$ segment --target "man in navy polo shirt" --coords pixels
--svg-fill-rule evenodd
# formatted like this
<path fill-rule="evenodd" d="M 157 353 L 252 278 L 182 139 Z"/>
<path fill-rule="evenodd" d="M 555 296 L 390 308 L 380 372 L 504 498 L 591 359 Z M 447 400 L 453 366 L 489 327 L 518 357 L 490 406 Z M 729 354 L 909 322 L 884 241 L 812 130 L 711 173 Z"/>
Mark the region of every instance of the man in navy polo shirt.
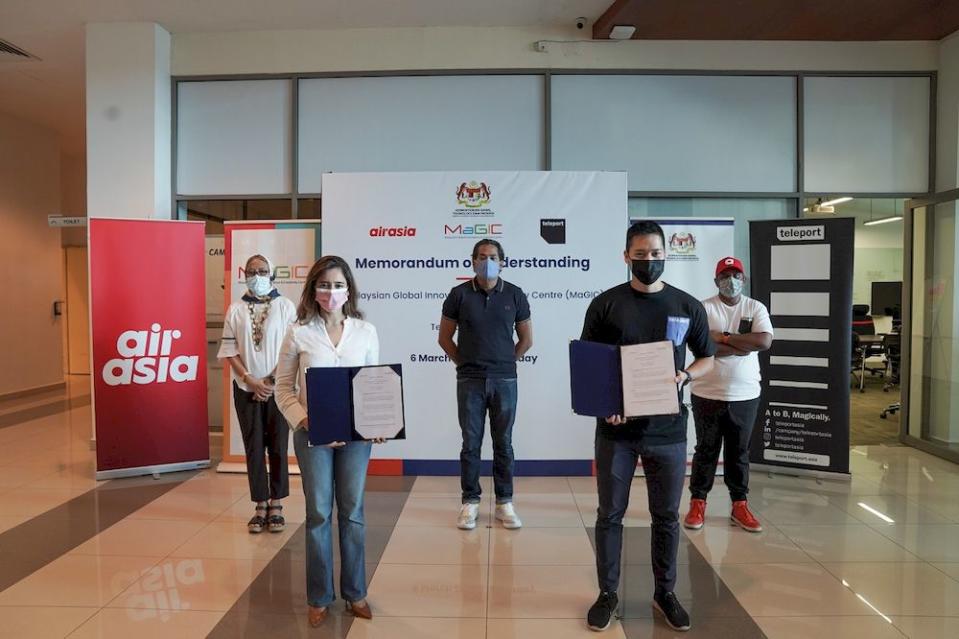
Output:
<path fill-rule="evenodd" d="M 458 414 L 462 434 L 461 471 L 462 506 L 457 522 L 459 529 L 470 530 L 475 529 L 481 497 L 480 474 L 482 444 L 487 411 L 489 416 L 494 455 L 493 472 L 497 519 L 508 529 L 520 528 L 522 524 L 513 507 L 513 461 L 512 434 L 517 402 L 516 362 L 532 347 L 532 329 L 529 304 L 524 291 L 498 276 L 505 263 L 502 246 L 496 240 L 484 239 L 475 244 L 472 254 L 472 265 L 477 277 L 452 289 L 443 305 L 438 343 L 456 365 Z M 458 341 L 452 339 L 458 329 Z M 518 340 L 514 343 L 514 329 Z"/>

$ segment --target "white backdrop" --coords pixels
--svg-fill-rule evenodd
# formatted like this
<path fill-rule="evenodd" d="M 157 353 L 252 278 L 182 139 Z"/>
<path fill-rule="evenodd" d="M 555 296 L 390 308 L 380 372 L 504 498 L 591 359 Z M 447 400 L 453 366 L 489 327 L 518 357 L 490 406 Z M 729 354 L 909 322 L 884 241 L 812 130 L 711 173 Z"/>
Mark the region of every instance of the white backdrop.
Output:
<path fill-rule="evenodd" d="M 341 255 L 353 266 L 361 296 L 360 305 L 379 332 L 382 363 L 403 363 L 408 439 L 375 447 L 375 457 L 411 460 L 458 460 L 461 438 L 457 420 L 454 369 L 437 343 L 442 304 L 450 288 L 471 277 L 470 254 L 475 242 L 487 236 L 502 242 L 508 263 L 501 276 L 527 292 L 532 312 L 534 347 L 518 366 L 519 400 L 513 439 L 516 460 L 592 460 L 594 420 L 573 415 L 569 404 L 568 341 L 580 335 L 585 311 L 594 295 L 625 280 L 626 272 L 622 257 L 625 235 L 627 189 L 625 173 L 569 172 L 475 172 L 324 174 L 324 253 Z M 457 194 L 463 184 L 478 190 L 472 201 Z M 483 459 L 492 457 L 488 436 Z"/>

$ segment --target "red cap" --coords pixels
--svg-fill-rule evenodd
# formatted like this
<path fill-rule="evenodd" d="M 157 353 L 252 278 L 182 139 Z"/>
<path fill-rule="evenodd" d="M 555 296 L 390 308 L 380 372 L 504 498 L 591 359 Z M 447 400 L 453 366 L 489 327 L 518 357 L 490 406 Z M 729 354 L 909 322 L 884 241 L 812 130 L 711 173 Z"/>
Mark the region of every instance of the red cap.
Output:
<path fill-rule="evenodd" d="M 715 275 L 718 277 L 724 270 L 735 270 L 745 274 L 745 272 L 741 261 L 734 257 L 726 257 L 721 259 L 720 259 L 716 266 Z"/>

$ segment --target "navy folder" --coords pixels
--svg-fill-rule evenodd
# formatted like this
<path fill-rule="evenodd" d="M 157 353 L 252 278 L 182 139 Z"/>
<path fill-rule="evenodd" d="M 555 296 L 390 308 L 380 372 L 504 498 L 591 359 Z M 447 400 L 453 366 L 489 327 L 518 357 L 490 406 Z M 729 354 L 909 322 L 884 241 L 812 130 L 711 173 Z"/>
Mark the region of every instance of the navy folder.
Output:
<path fill-rule="evenodd" d="M 335 441 L 361 441 L 365 438 L 355 431 L 353 389 L 352 381 L 359 371 L 370 367 L 315 367 L 306 369 L 308 429 L 309 443 L 314 446 L 325 445 Z M 400 376 L 402 385 L 402 364 L 387 365 Z M 394 438 L 405 439 L 405 425 Z"/>
<path fill-rule="evenodd" d="M 606 417 L 613 415 L 622 415 L 624 410 L 621 364 L 621 352 L 619 346 L 579 340 L 572 340 L 569 345 L 569 353 L 572 409 L 574 413 L 585 416 Z"/>

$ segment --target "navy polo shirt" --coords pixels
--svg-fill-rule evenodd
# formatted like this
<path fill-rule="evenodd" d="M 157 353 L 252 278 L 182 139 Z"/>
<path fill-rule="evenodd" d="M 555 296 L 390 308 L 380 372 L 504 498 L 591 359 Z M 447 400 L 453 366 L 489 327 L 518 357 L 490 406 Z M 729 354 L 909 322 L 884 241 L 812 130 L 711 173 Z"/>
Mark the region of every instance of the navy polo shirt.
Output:
<path fill-rule="evenodd" d="M 452 288 L 444 303 L 442 311 L 443 316 L 457 324 L 458 332 L 457 347 L 460 361 L 457 367 L 458 378 L 489 379 L 507 379 L 516 377 L 514 330 L 516 324 L 530 319 L 530 307 L 526 296 L 522 289 L 499 278 L 496 286 L 488 292 L 479 286 L 475 279 Z"/>

